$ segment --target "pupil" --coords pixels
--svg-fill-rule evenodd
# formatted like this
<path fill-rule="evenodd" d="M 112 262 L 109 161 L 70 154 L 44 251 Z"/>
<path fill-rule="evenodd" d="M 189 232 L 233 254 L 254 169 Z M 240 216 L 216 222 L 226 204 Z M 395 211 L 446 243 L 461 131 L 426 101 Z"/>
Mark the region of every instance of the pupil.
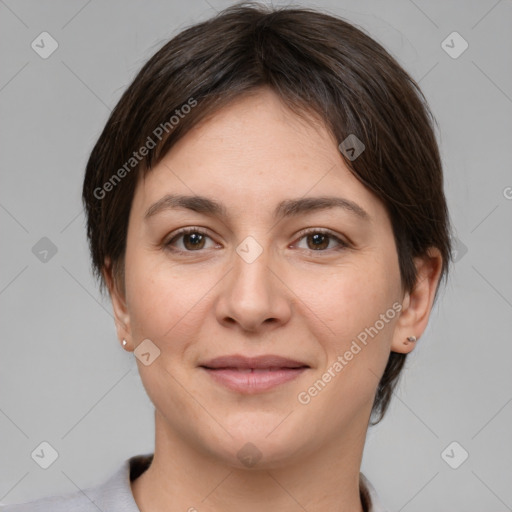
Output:
<path fill-rule="evenodd" d="M 185 239 L 185 243 L 186 247 L 188 245 L 194 247 L 192 248 L 196 248 L 199 247 L 202 241 L 203 237 L 204 236 L 198 233 L 194 233 L 186 235 Z M 189 243 L 187 244 L 187 239 Z"/>
<path fill-rule="evenodd" d="M 327 241 L 327 236 L 321 233 L 316 233 L 318 234 L 310 235 L 313 240 L 313 245 L 314 249 L 323 248 L 324 248 L 326 239 Z"/>

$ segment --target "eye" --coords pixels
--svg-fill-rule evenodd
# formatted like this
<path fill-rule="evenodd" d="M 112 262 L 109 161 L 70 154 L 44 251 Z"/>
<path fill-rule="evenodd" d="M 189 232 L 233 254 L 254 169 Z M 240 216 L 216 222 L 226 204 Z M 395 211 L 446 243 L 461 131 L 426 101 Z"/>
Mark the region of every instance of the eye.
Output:
<path fill-rule="evenodd" d="M 165 244 L 166 247 L 175 252 L 192 252 L 210 248 L 218 247 L 209 235 L 200 228 L 191 227 L 184 228 L 175 233 Z M 348 247 L 349 245 L 329 231 L 324 229 L 312 229 L 312 230 L 301 232 L 299 242 L 305 239 L 306 247 L 301 247 L 297 244 L 297 248 L 313 251 L 327 252 L 329 250 L 341 250 Z M 213 244 L 208 247 L 207 240 Z"/>
<path fill-rule="evenodd" d="M 305 239 L 306 243 L 306 247 L 298 247 L 300 248 L 312 251 L 320 251 L 324 252 L 328 249 L 341 250 L 348 247 L 348 244 L 327 230 L 321 229 L 316 229 L 301 233 L 300 240 Z M 332 244 L 332 243 L 334 243 L 334 248 Z"/>
<path fill-rule="evenodd" d="M 191 227 L 193 228 L 184 228 L 178 231 L 170 240 L 165 243 L 165 246 L 178 252 L 191 252 L 209 248 L 210 247 L 205 247 L 207 240 L 213 241 L 207 234 L 206 232 L 198 228 Z M 177 245 L 180 247 L 176 248 L 174 247 L 179 239 L 183 239 Z"/>

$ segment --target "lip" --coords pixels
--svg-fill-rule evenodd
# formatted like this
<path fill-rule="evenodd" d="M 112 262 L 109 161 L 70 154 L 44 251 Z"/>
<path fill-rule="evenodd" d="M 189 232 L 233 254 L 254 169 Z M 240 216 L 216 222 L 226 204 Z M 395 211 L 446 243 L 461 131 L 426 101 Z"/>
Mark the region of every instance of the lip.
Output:
<path fill-rule="evenodd" d="M 240 355 L 231 355 L 218 357 L 200 364 L 200 366 L 213 369 L 235 368 L 242 369 L 258 369 L 281 368 L 291 368 L 310 367 L 306 363 L 275 355 L 265 355 L 253 357 L 248 357 Z"/>
<path fill-rule="evenodd" d="M 219 357 L 198 365 L 207 372 L 213 380 L 234 391 L 248 394 L 252 394 L 266 391 L 295 379 L 310 367 L 306 363 L 274 355 L 269 355 L 254 357 L 246 357 L 238 355 Z"/>

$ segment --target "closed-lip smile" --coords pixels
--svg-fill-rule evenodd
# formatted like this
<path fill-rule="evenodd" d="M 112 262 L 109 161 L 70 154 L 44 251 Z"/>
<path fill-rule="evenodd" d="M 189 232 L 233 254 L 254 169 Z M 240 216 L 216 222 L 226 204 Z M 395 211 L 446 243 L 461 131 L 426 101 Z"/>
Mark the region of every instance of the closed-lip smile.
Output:
<path fill-rule="evenodd" d="M 251 394 L 262 392 L 293 380 L 310 367 L 307 363 L 275 355 L 267 355 L 252 357 L 248 357 L 240 355 L 230 355 L 228 356 L 221 356 L 199 364 L 215 381 L 236 392 Z"/>

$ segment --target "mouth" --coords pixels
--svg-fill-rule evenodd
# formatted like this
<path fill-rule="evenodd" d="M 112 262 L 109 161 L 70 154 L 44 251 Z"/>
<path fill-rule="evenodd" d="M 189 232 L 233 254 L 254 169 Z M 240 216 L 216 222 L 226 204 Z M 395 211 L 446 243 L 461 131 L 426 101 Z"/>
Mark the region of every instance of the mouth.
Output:
<path fill-rule="evenodd" d="M 252 394 L 266 391 L 290 381 L 296 378 L 311 367 L 303 362 L 273 355 L 262 356 L 251 358 L 235 355 L 219 357 L 198 365 L 207 372 L 214 381 L 234 391 L 247 394 Z"/>

